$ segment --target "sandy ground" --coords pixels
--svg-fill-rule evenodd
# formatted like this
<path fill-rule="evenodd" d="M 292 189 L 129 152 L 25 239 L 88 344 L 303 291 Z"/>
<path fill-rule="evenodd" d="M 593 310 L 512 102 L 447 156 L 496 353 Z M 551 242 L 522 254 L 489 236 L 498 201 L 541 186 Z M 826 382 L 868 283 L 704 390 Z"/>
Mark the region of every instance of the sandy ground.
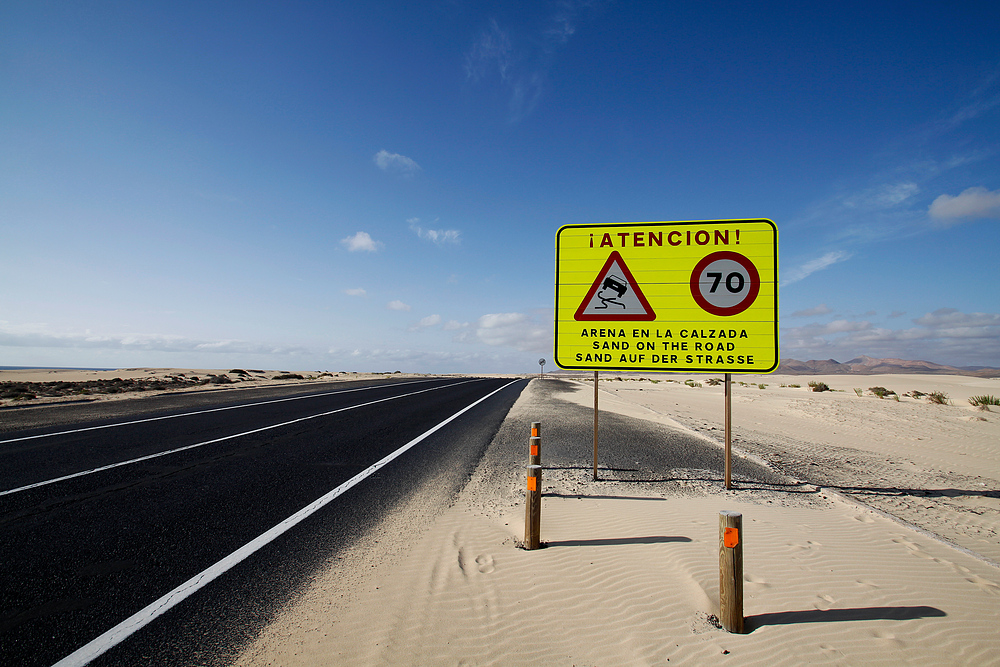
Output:
<path fill-rule="evenodd" d="M 418 503 L 392 517 L 348 553 L 338 555 L 250 646 L 238 665 L 412 664 L 417 665 L 829 664 L 1000 665 L 1000 552 L 997 548 L 1000 508 L 1000 414 L 969 408 L 966 395 L 997 394 L 998 381 L 942 376 L 838 376 L 822 378 L 768 376 L 734 389 L 733 414 L 736 447 L 798 477 L 821 484 L 796 493 L 747 485 L 727 492 L 709 475 L 668 484 L 590 482 L 587 468 L 545 471 L 541 551 L 518 549 L 523 533 L 522 465 L 503 443 L 527 438 L 529 421 L 547 420 L 560 417 L 539 400 L 539 383 L 532 382 L 512 409 L 475 474 L 453 506 L 416 529 L 407 514 L 428 510 Z M 722 443 L 722 387 L 694 386 L 658 379 L 601 382 L 601 409 L 648 419 Z M 718 613 L 718 511 L 739 510 L 744 516 L 746 635 L 731 635 L 709 623 L 709 615 Z M 948 392 L 955 404 L 941 406 L 904 398 L 899 402 L 854 394 L 855 387 Z M 592 406 L 592 387 L 579 382 L 560 399 Z M 804 384 L 817 379 L 844 391 L 818 394 L 779 384 Z"/>
<path fill-rule="evenodd" d="M 90 380 L 121 378 L 126 379 L 142 379 L 167 378 L 181 374 L 190 377 L 198 376 L 204 378 L 213 375 L 228 375 L 235 381 L 239 381 L 239 376 L 223 369 L 139 368 L 126 368 L 111 370 L 48 369 L 12 369 L 0 370 L 0 381 L 33 382 L 84 382 Z M 293 371 L 308 380 L 318 380 L 322 374 L 323 381 L 340 380 L 383 378 L 391 374 L 383 373 L 327 372 L 305 372 Z M 248 379 L 244 383 L 260 386 L 265 383 L 275 382 L 275 376 L 291 373 L 289 371 L 269 370 L 250 370 Z M 414 374 L 395 373 L 391 377 L 409 377 Z"/>
<path fill-rule="evenodd" d="M 64 402 L 97 401 L 117 401 L 179 391 L 212 391 L 257 388 L 276 385 L 304 384 L 364 380 L 391 377 L 395 379 L 419 377 L 425 377 L 421 375 L 398 373 L 314 372 L 294 372 L 270 370 L 244 369 L 244 374 L 233 373 L 234 369 L 126 368 L 113 370 L 51 369 L 12 369 L 0 370 L 0 382 L 39 383 L 75 383 L 99 380 L 109 381 L 115 379 L 153 381 L 183 378 L 186 385 L 163 390 L 126 391 L 121 393 L 105 393 L 95 390 L 84 395 L 74 394 L 63 396 L 41 396 L 28 400 L 0 399 L 0 406 L 12 407 L 41 405 Z M 198 384 L 193 379 L 206 380 L 214 376 L 225 376 L 231 383 L 220 384 L 213 382 Z M 283 375 L 301 375 L 302 379 L 277 379 Z"/>
<path fill-rule="evenodd" d="M 1000 406 L 986 412 L 970 405 L 967 398 L 978 395 L 1000 396 L 1000 379 L 934 375 L 850 376 L 771 376 L 735 377 L 747 386 L 734 385 L 732 408 L 734 446 L 764 458 L 793 477 L 824 485 L 943 537 L 1000 563 Z M 707 386 L 703 378 L 689 377 L 702 387 L 686 386 L 683 377 L 654 383 L 650 380 L 601 382 L 604 408 L 652 419 L 678 422 L 720 442 L 724 439 L 724 388 Z M 916 390 L 926 393 L 941 391 L 950 396 L 950 405 L 938 405 L 901 395 Z M 901 400 L 878 399 L 866 389 L 880 386 L 896 391 Z M 817 393 L 808 390 L 807 381 L 825 382 L 836 391 Z M 592 403 L 592 393 L 577 393 L 577 400 Z M 800 389 L 782 385 L 801 384 Z"/>

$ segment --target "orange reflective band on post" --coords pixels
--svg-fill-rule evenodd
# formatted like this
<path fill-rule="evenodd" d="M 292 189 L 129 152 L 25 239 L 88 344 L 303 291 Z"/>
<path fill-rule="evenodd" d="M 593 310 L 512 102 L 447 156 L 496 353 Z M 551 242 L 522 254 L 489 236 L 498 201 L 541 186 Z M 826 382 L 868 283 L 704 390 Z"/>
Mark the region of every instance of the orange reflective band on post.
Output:
<path fill-rule="evenodd" d="M 527 479 L 527 490 L 532 491 L 537 491 L 537 479 L 539 478 L 530 475 Z"/>
<path fill-rule="evenodd" d="M 530 455 L 534 456 L 538 456 L 539 454 L 539 448 L 537 444 L 532 444 L 530 447 Z"/>
<path fill-rule="evenodd" d="M 531 431 L 531 437 L 539 437 L 538 430 L 537 428 L 532 428 Z"/>
<path fill-rule="evenodd" d="M 737 528 L 727 527 L 724 530 L 723 540 L 725 548 L 735 548 L 739 543 L 739 532 Z"/>

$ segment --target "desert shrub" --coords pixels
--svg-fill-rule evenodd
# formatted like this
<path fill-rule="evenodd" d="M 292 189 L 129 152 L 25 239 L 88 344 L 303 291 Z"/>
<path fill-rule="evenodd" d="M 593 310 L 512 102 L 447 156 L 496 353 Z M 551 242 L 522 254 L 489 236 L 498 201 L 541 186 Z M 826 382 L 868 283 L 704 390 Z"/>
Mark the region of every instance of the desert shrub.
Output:
<path fill-rule="evenodd" d="M 830 387 L 824 382 L 811 381 L 807 383 L 813 392 L 818 392 L 831 391 Z"/>
<path fill-rule="evenodd" d="M 301 380 L 305 379 L 301 374 L 289 373 L 284 373 L 276 376 L 272 379 L 278 380 L 282 380 L 295 379 Z"/>
<path fill-rule="evenodd" d="M 19 400 L 28 400 L 36 398 L 36 395 L 26 383 L 6 382 L 0 392 L 0 398 Z"/>
<path fill-rule="evenodd" d="M 854 388 L 856 395 L 860 397 L 863 396 L 863 390 L 860 388 Z"/>
<path fill-rule="evenodd" d="M 881 399 L 891 395 L 895 395 L 895 392 L 880 386 L 870 387 L 868 390 Z"/>
<path fill-rule="evenodd" d="M 932 403 L 937 404 L 944 405 L 948 404 L 949 400 L 947 394 L 939 391 L 935 391 L 928 394 L 927 395 L 928 400 Z"/>
<path fill-rule="evenodd" d="M 973 406 L 988 405 L 1000 406 L 1000 399 L 991 395 L 972 396 L 968 400 Z"/>
<path fill-rule="evenodd" d="M 764 389 L 768 386 L 766 383 L 760 383 L 756 386 L 758 386 L 758 388 L 763 390 Z"/>
<path fill-rule="evenodd" d="M 684 384 L 690 387 L 702 387 L 702 383 L 696 382 L 690 379 L 686 379 L 688 380 L 685 380 Z"/>
<path fill-rule="evenodd" d="M 925 393 L 917 390 L 913 390 L 903 395 L 911 397 L 915 399 L 918 399 L 926 395 Z"/>
<path fill-rule="evenodd" d="M 717 386 L 721 384 L 722 384 L 723 380 L 719 378 L 710 378 L 706 380 L 706 384 L 710 386 Z"/>
<path fill-rule="evenodd" d="M 971 396 L 968 400 L 971 405 L 976 406 L 983 410 L 989 410 L 989 406 L 992 405 L 996 406 L 1000 404 L 1000 399 L 991 395 Z"/>
<path fill-rule="evenodd" d="M 802 386 L 798 384 L 789 384 L 788 387 L 791 388 L 799 388 Z"/>

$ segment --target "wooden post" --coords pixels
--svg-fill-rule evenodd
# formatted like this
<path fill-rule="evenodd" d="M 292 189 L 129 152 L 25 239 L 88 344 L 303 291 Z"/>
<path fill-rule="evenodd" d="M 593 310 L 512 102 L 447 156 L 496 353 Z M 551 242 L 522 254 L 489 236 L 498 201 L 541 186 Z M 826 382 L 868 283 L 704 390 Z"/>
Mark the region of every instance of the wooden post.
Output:
<path fill-rule="evenodd" d="M 744 630 L 743 599 L 743 543 L 742 514 L 738 512 L 722 510 L 719 517 L 720 599 L 720 621 L 723 628 L 729 632 L 742 634 Z"/>
<path fill-rule="evenodd" d="M 528 550 L 538 549 L 540 545 L 541 484 L 541 473 L 542 469 L 540 465 L 527 465 L 527 481 L 524 548 Z"/>
<path fill-rule="evenodd" d="M 725 488 L 728 490 L 732 488 L 731 481 L 731 407 L 732 391 L 731 374 L 726 372 L 724 385 L 725 401 L 725 422 L 724 426 L 725 438 L 725 459 L 724 466 Z"/>
<path fill-rule="evenodd" d="M 594 424 L 593 459 L 593 477 L 594 481 L 598 481 L 598 390 L 599 372 L 595 370 L 594 373 Z"/>

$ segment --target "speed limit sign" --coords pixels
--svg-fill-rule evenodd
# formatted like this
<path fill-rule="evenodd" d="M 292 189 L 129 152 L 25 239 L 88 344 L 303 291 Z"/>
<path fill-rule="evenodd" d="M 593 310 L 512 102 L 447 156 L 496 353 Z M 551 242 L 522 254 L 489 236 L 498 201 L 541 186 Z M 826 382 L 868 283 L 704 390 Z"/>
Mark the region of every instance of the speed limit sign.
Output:
<path fill-rule="evenodd" d="M 739 253 L 728 251 L 719 251 L 707 255 L 695 266 L 690 279 L 691 292 L 694 299 L 706 312 L 721 316 L 732 316 L 743 312 L 753 304 L 760 292 L 760 276 L 752 261 Z"/>

